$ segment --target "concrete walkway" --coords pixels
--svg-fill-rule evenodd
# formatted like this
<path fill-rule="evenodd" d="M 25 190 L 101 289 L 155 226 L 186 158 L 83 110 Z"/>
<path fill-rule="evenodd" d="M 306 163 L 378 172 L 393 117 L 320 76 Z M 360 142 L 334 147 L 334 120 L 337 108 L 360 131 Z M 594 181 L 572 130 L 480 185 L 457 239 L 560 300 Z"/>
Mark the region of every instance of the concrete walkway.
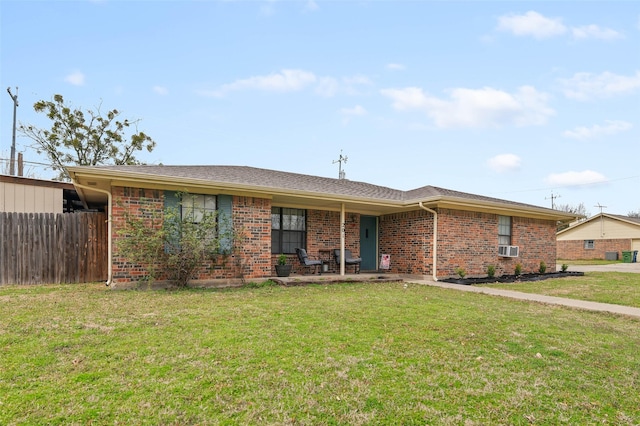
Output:
<path fill-rule="evenodd" d="M 470 285 L 464 285 L 441 282 L 437 282 L 430 280 L 416 280 L 406 279 L 407 282 L 433 286 L 461 291 L 479 293 L 515 299 L 570 307 L 579 309 L 595 311 L 606 312 L 640 318 L 640 308 L 611 304 L 571 299 L 545 295 L 526 293 L 508 290 L 486 287 L 478 287 Z"/>
<path fill-rule="evenodd" d="M 601 265 L 579 265 L 569 264 L 568 271 L 585 272 L 619 272 L 640 273 L 640 262 L 633 263 L 616 263 Z M 557 271 L 561 270 L 561 265 L 557 263 Z"/>
<path fill-rule="evenodd" d="M 397 274 L 383 273 L 373 273 L 351 274 L 345 276 L 329 273 L 319 275 L 293 275 L 287 278 L 271 278 L 283 285 L 298 285 L 307 283 L 324 284 L 347 282 L 378 282 L 401 281 L 456 290 L 486 294 L 520 300 L 556 305 L 586 310 L 605 312 L 633 317 L 640 318 L 640 308 L 611 304 L 586 301 L 536 294 L 527 293 L 488 287 L 481 287 L 433 281 L 430 277 L 413 278 Z M 570 265 L 568 270 L 581 272 L 598 271 L 640 272 L 640 263 L 617 263 L 609 265 Z"/>

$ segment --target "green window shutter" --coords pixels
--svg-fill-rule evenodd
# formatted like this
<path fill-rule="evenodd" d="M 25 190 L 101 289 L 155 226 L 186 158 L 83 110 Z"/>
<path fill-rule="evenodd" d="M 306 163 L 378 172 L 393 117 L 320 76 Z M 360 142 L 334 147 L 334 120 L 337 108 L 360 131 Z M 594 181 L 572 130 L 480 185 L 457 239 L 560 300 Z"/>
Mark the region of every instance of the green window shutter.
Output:
<path fill-rule="evenodd" d="M 232 195 L 218 195 L 217 199 L 219 232 L 220 238 L 220 251 L 227 254 L 231 253 L 233 248 L 233 242 L 232 233 L 233 229 L 232 216 Z"/>
<path fill-rule="evenodd" d="M 164 191 L 164 207 L 165 211 L 171 208 L 176 209 L 178 209 L 180 205 L 180 198 L 177 192 L 173 191 Z"/>
<path fill-rule="evenodd" d="M 164 209 L 165 213 L 170 210 L 174 211 L 176 214 L 180 215 L 180 205 L 181 201 L 180 197 L 178 193 L 174 191 L 164 191 Z M 165 243 L 165 252 L 172 251 L 171 246 L 178 247 L 179 245 L 179 237 L 180 236 L 176 235 L 169 239 L 172 241 Z"/>

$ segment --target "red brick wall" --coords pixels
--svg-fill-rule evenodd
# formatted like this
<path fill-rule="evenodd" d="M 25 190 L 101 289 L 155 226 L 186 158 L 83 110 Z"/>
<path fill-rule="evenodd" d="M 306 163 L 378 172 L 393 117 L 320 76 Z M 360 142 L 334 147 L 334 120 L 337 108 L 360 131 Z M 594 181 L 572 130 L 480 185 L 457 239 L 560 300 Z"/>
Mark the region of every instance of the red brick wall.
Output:
<path fill-rule="evenodd" d="M 464 268 L 468 276 L 486 276 L 487 266 L 494 265 L 496 269 L 496 275 L 513 274 L 517 263 L 521 263 L 523 272 L 538 272 L 541 260 L 547 264 L 547 271 L 555 271 L 555 222 L 517 217 L 512 217 L 512 245 L 520 245 L 520 254 L 518 258 L 506 258 L 498 256 L 498 215 L 485 213 L 445 209 L 438 209 L 438 226 L 437 277 L 450 277 L 457 276 L 455 269 Z M 383 216 L 380 219 L 380 252 L 391 254 L 391 272 L 411 274 L 432 275 L 432 263 L 433 215 L 423 210 Z"/>
<path fill-rule="evenodd" d="M 513 233 L 512 238 L 512 245 L 516 245 L 520 246 L 520 253 L 517 261 L 510 264 L 505 264 L 505 260 L 510 258 L 499 258 L 505 267 L 505 274 L 514 274 L 515 265 L 518 261 L 522 264 L 524 273 L 531 272 L 538 272 L 540 266 L 540 262 L 544 261 L 547 267 L 547 272 L 554 272 L 556 268 L 556 222 L 552 220 L 545 220 L 517 217 L 513 217 L 512 220 Z M 496 243 L 497 241 L 497 230 L 496 232 Z M 508 266 L 513 266 L 509 270 Z"/>
<path fill-rule="evenodd" d="M 379 250 L 381 254 L 389 254 L 391 258 L 390 272 L 404 274 L 431 275 L 432 265 L 433 215 L 423 210 L 413 211 L 381 216 L 379 220 Z"/>
<path fill-rule="evenodd" d="M 196 273 L 196 280 L 240 278 L 251 279 L 269 276 L 272 264 L 270 255 L 271 233 L 271 200 L 248 197 L 234 197 L 232 203 L 234 228 L 244 237 L 238 252 L 228 255 L 220 255 L 207 262 Z M 124 211 L 128 211 L 132 214 L 147 219 L 150 227 L 161 228 L 161 221 L 157 220 L 153 222 L 152 217 L 162 217 L 164 210 L 164 191 L 134 188 L 114 187 L 112 191 L 113 201 L 112 225 L 113 229 L 113 278 L 115 283 L 137 282 L 148 274 L 144 265 L 130 263 L 118 253 L 118 240 L 122 238 L 117 231 L 125 227 Z M 159 281 L 167 278 L 164 276 L 158 276 Z"/>
<path fill-rule="evenodd" d="M 463 268 L 469 276 L 477 276 L 486 275 L 486 267 L 492 263 L 496 268 L 496 275 L 501 275 L 505 273 L 502 264 L 497 256 L 498 236 L 498 216 L 492 214 L 444 209 L 438 209 L 438 276 L 456 276 L 456 268 Z"/>
<path fill-rule="evenodd" d="M 273 263 L 271 257 L 271 200 L 251 197 L 239 197 L 233 196 L 232 209 L 233 221 L 235 229 L 241 231 L 244 237 L 244 241 L 241 248 L 242 260 L 245 269 L 244 274 L 245 278 L 259 278 L 271 276 L 271 270 Z"/>
<path fill-rule="evenodd" d="M 113 200 L 112 215 L 113 263 L 113 280 L 114 284 L 132 282 L 136 282 L 147 276 L 146 266 L 131 263 L 119 254 L 118 243 L 124 236 L 119 235 L 120 230 L 126 228 L 125 212 L 129 212 L 133 216 L 145 218 L 146 225 L 150 228 L 160 229 L 162 224 L 160 219 L 164 210 L 163 191 L 136 188 L 114 187 L 112 191 Z"/>
<path fill-rule="evenodd" d="M 631 239 L 595 239 L 594 242 L 594 249 L 584 249 L 584 240 L 565 240 L 557 241 L 557 258 L 564 260 L 600 259 L 605 259 L 605 252 L 618 252 L 618 259 L 622 258 L 622 251 L 626 251 L 631 250 L 632 244 Z"/>

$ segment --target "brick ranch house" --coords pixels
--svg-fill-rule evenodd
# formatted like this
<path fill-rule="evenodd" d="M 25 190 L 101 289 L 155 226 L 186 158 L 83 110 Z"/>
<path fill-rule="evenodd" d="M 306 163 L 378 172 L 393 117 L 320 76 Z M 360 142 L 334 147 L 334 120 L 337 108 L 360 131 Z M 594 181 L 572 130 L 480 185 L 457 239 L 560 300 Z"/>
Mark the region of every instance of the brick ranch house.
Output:
<path fill-rule="evenodd" d="M 390 254 L 390 272 L 418 278 L 440 278 L 456 276 L 456 268 L 464 268 L 469 276 L 485 276 L 489 264 L 496 267 L 496 275 L 513 274 L 517 262 L 522 265 L 523 272 L 537 271 L 542 260 L 554 271 L 556 259 L 556 222 L 576 220 L 575 215 L 536 206 L 429 186 L 406 191 L 349 180 L 328 178 L 241 166 L 134 166 L 71 167 L 67 169 L 80 196 L 87 205 L 107 210 L 110 216 L 110 271 L 108 283 L 131 283 L 140 279 L 145 270 L 121 257 L 117 250 L 118 229 L 124 227 L 124 210 L 140 215 L 163 211 L 179 192 L 199 197 L 202 207 L 206 204 L 230 215 L 234 227 L 243 227 L 245 241 L 239 253 L 235 253 L 244 264 L 243 278 L 253 280 L 275 276 L 274 267 L 278 255 L 285 252 L 297 273 L 304 273 L 295 255 L 295 247 L 304 247 L 312 258 L 327 256 L 330 249 L 349 249 L 353 254 L 362 258 L 362 272 L 379 270 L 380 254 Z M 237 272 L 227 263 L 214 260 L 200 269 L 197 279 L 211 281 L 237 279 Z M 345 274 L 344 265 L 334 265 L 333 271 Z"/>
<path fill-rule="evenodd" d="M 622 259 L 622 252 L 640 250 L 640 218 L 604 213 L 600 213 L 589 218 L 572 224 L 567 228 L 557 232 L 557 254 L 559 259 L 573 260 L 586 259 L 605 259 L 608 253 L 615 253 L 617 259 Z"/>

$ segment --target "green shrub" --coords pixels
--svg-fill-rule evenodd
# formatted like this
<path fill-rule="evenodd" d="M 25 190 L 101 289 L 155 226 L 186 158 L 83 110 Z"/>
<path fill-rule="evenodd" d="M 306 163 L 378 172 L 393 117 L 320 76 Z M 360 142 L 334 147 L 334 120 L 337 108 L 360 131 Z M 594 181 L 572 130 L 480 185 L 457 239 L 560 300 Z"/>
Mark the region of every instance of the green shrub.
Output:
<path fill-rule="evenodd" d="M 466 272 L 464 268 L 458 267 L 460 268 L 456 268 L 455 272 L 458 274 L 461 279 L 464 279 L 465 275 L 466 277 Z"/>
<path fill-rule="evenodd" d="M 489 278 L 493 278 L 495 275 L 496 269 L 494 265 L 489 265 L 487 268 L 487 274 Z"/>
<path fill-rule="evenodd" d="M 565 263 L 563 264 L 562 264 L 561 268 L 562 272 L 566 272 L 568 268 L 569 265 Z"/>
<path fill-rule="evenodd" d="M 515 275 L 518 276 L 522 274 L 522 265 L 521 263 L 517 263 L 515 266 Z"/>
<path fill-rule="evenodd" d="M 129 210 L 124 211 L 125 226 L 117 231 L 120 238 L 117 242 L 120 253 L 129 262 L 138 264 L 146 270 L 147 274 L 139 279 L 150 284 L 160 276 L 166 277 L 170 281 L 181 287 L 186 287 L 188 282 L 195 276 L 197 270 L 209 261 L 228 256 L 231 252 L 239 250 L 243 242 L 243 229 L 235 229 L 226 222 L 230 219 L 214 213 L 205 213 L 196 221 L 194 208 L 188 214 L 182 215 L 179 207 L 171 207 L 161 211 L 151 210 L 144 207 L 140 209 L 141 215 L 134 215 Z M 237 274 L 244 280 L 244 268 L 241 256 L 238 256 Z M 182 192 L 181 198 L 185 199 L 190 195 Z"/>
<path fill-rule="evenodd" d="M 541 260 L 539 268 L 539 273 L 544 274 L 546 271 L 547 267 L 545 262 Z"/>

